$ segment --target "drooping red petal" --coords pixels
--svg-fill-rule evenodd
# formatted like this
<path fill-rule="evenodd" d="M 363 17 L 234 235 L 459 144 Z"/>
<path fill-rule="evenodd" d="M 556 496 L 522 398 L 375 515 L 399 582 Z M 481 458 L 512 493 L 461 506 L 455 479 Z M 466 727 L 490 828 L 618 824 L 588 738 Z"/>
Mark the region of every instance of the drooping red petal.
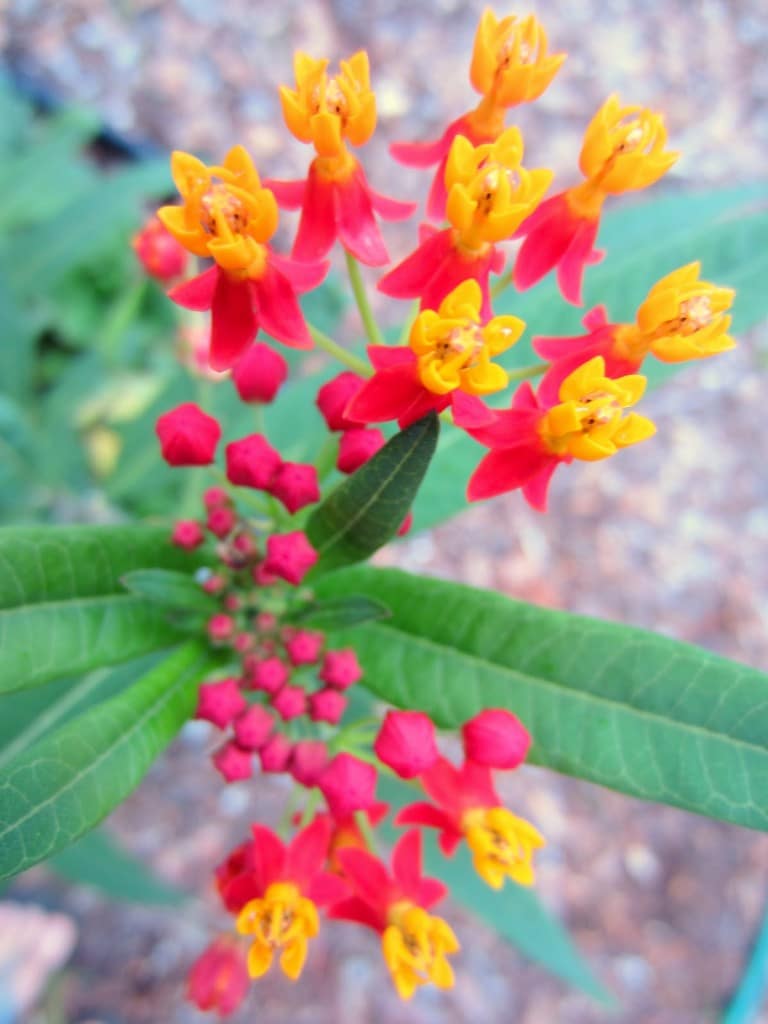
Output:
<path fill-rule="evenodd" d="M 444 808 L 450 813 L 454 813 L 461 807 L 461 776 L 459 770 L 444 757 L 440 757 L 421 777 L 421 781 L 427 795 L 439 805 Z"/>
<path fill-rule="evenodd" d="M 446 830 L 441 833 L 438 838 L 438 843 L 443 854 L 448 857 L 452 856 L 463 837 L 462 833 L 455 830 Z"/>
<path fill-rule="evenodd" d="M 597 262 L 601 257 L 593 249 L 599 226 L 599 218 L 594 220 L 581 220 L 575 233 L 560 260 L 557 271 L 557 279 L 563 297 L 575 305 L 582 305 L 581 293 L 583 274 L 587 263 Z"/>
<path fill-rule="evenodd" d="M 169 290 L 168 295 L 171 300 L 184 308 L 196 311 L 206 311 L 211 308 L 217 283 L 218 277 L 221 272 L 216 265 L 199 275 Z"/>
<path fill-rule="evenodd" d="M 440 138 L 431 142 L 395 142 L 389 145 L 389 153 L 396 161 L 406 166 L 425 169 L 432 166 L 440 160 L 450 147 L 453 135 L 449 135 L 453 126 L 449 126 Z"/>
<path fill-rule="evenodd" d="M 432 878 L 422 878 L 416 892 L 414 901 L 427 910 L 445 898 L 448 893 L 448 888 L 444 883 Z"/>
<path fill-rule="evenodd" d="M 414 352 L 407 346 L 372 345 L 367 347 L 367 354 L 375 370 L 380 370 L 399 365 L 413 365 L 415 361 Z"/>
<path fill-rule="evenodd" d="M 566 194 L 562 193 L 546 201 L 522 226 L 518 234 L 526 233 L 525 241 L 518 253 L 513 273 L 513 281 L 518 290 L 525 290 L 535 284 L 560 263 L 576 234 L 582 221 L 573 214 L 565 198 Z"/>
<path fill-rule="evenodd" d="M 423 291 L 442 263 L 447 253 L 453 248 L 451 229 L 444 229 L 430 234 L 417 248 L 414 252 L 381 278 L 377 286 L 383 293 L 396 298 L 421 298 Z"/>
<path fill-rule="evenodd" d="M 311 290 L 320 285 L 326 276 L 330 265 L 328 261 L 324 260 L 310 263 L 302 262 L 280 255 L 269 249 L 269 260 L 273 267 L 287 279 L 297 293 L 301 294 Z"/>
<path fill-rule="evenodd" d="M 306 183 L 306 179 L 290 180 L 269 179 L 262 182 L 264 188 L 268 188 L 273 192 L 278 204 L 281 209 L 292 210 L 300 209 L 303 203 Z"/>
<path fill-rule="evenodd" d="M 342 847 L 336 851 L 336 857 L 343 871 L 359 897 L 369 903 L 373 909 L 386 905 L 391 887 L 391 879 L 384 865 L 373 855 L 367 851 L 352 847 Z"/>
<path fill-rule="evenodd" d="M 450 394 L 454 422 L 458 426 L 464 428 L 479 428 L 494 422 L 496 413 L 477 397 L 458 389 Z"/>
<path fill-rule="evenodd" d="M 412 824 L 435 828 L 444 831 L 456 830 L 456 823 L 451 815 L 427 802 L 417 802 L 401 809 L 395 817 L 394 822 L 397 826 Z"/>
<path fill-rule="evenodd" d="M 426 908 L 441 900 L 447 894 L 447 887 L 438 881 L 424 878 L 422 870 L 422 848 L 421 833 L 414 829 L 406 833 L 398 842 L 392 854 L 392 868 L 395 881 L 403 896 Z"/>
<path fill-rule="evenodd" d="M 259 328 L 259 314 L 258 299 L 254 288 L 255 282 L 248 279 L 240 280 L 232 278 L 224 271 L 219 271 L 212 303 L 211 336 L 208 362 L 213 370 L 222 371 L 231 369 L 255 338 Z"/>
<path fill-rule="evenodd" d="M 567 376 L 594 356 L 604 354 L 605 350 L 610 348 L 612 343 L 610 338 L 605 341 L 589 345 L 577 345 L 576 350 L 572 351 L 555 361 L 543 377 L 538 388 L 538 396 L 545 408 L 558 404 L 560 387 Z M 582 339 L 560 339 L 577 341 Z M 590 340 L 588 335 L 585 340 Z"/>
<path fill-rule="evenodd" d="M 487 766 L 478 764 L 470 760 L 466 760 L 461 769 L 462 789 L 466 797 L 466 801 L 469 805 L 473 805 L 490 807 L 499 805 L 501 801 L 495 789 L 491 769 Z"/>
<path fill-rule="evenodd" d="M 532 342 L 532 347 L 536 354 L 549 361 L 556 361 L 576 352 L 588 349 L 595 343 L 594 333 L 576 336 L 564 337 L 533 337 Z"/>
<path fill-rule="evenodd" d="M 326 817 L 317 817 L 312 823 L 297 833 L 287 850 L 285 874 L 297 883 L 300 888 L 306 888 L 313 876 L 326 861 L 332 828 L 330 820 Z"/>
<path fill-rule="evenodd" d="M 448 246 L 440 263 L 432 276 L 421 291 L 421 309 L 437 309 L 447 295 L 467 279 L 473 278 L 480 286 L 483 298 L 480 314 L 483 321 L 490 318 L 492 314 L 489 285 L 489 277 L 492 267 L 499 266 L 498 251 L 493 245 L 484 256 L 469 258 L 452 245 Z M 500 263 L 503 267 L 503 253 Z"/>
<path fill-rule="evenodd" d="M 292 286 L 288 280 L 273 265 L 268 264 L 263 276 L 252 283 L 256 295 L 261 326 L 272 336 L 290 347 L 299 348 L 311 348 L 313 343 Z"/>
<path fill-rule="evenodd" d="M 252 833 L 254 842 L 252 853 L 254 874 L 258 882 L 260 892 L 264 892 L 272 882 L 280 880 L 285 865 L 286 853 L 284 845 L 280 839 L 269 829 L 260 825 L 252 825 Z"/>
<path fill-rule="evenodd" d="M 371 907 L 369 903 L 357 897 L 352 897 L 333 904 L 326 912 L 326 916 L 331 919 L 351 921 L 371 928 L 377 931 L 383 931 L 386 926 L 386 915 Z"/>
<path fill-rule="evenodd" d="M 536 426 L 542 414 L 537 404 L 534 408 L 513 408 L 509 410 L 495 412 L 495 420 L 484 426 L 469 429 L 470 435 L 481 444 L 493 448 L 506 448 L 517 447 L 523 444 L 537 445 L 538 441 Z"/>
<path fill-rule="evenodd" d="M 441 396 L 422 388 L 420 392 L 403 413 L 398 418 L 398 424 L 402 430 L 418 421 L 429 413 L 433 411 L 439 414 L 450 404 L 450 397 L 446 395 Z"/>
<path fill-rule="evenodd" d="M 444 221 L 447 199 L 447 190 L 445 182 L 445 174 L 448 157 L 447 151 L 440 161 L 434 175 L 427 198 L 426 209 L 427 216 L 436 222 Z"/>
<path fill-rule="evenodd" d="M 306 890 L 308 897 L 319 906 L 327 906 L 346 898 L 350 890 L 345 880 L 332 872 L 321 872 L 312 877 Z"/>
<path fill-rule="evenodd" d="M 406 219 L 414 213 L 418 204 L 414 202 L 398 200 L 378 192 L 368 185 L 368 193 L 375 213 L 386 221 L 401 221 Z"/>
<path fill-rule="evenodd" d="M 424 390 L 416 374 L 415 363 L 410 364 L 396 365 L 377 372 L 360 388 L 344 411 L 344 417 L 361 423 L 382 422 L 398 418 L 408 409 Z"/>
<path fill-rule="evenodd" d="M 550 465 L 546 466 L 531 478 L 522 488 L 522 494 L 529 505 L 537 511 L 546 512 L 549 485 L 553 474 L 559 462 L 553 461 Z"/>
<path fill-rule="evenodd" d="M 339 239 L 344 248 L 365 265 L 374 266 L 381 266 L 389 262 L 389 256 L 374 215 L 373 206 L 362 167 L 358 165 L 356 170 L 347 181 L 335 184 L 336 215 Z"/>
<path fill-rule="evenodd" d="M 552 461 L 557 461 L 556 457 L 546 452 L 539 446 L 534 447 L 528 444 L 522 444 L 518 447 L 493 450 L 483 458 L 470 479 L 467 490 L 467 498 L 470 502 L 493 497 L 521 487 Z"/>
<path fill-rule="evenodd" d="M 601 304 L 594 307 L 585 314 L 582 320 L 583 325 L 588 331 L 593 332 L 608 325 L 607 308 Z"/>
<path fill-rule="evenodd" d="M 331 248 L 337 236 L 335 193 L 333 183 L 325 180 L 317 173 L 315 161 L 310 166 L 304 192 L 301 218 L 291 254 L 293 259 L 303 262 L 312 262 L 322 259 Z"/>

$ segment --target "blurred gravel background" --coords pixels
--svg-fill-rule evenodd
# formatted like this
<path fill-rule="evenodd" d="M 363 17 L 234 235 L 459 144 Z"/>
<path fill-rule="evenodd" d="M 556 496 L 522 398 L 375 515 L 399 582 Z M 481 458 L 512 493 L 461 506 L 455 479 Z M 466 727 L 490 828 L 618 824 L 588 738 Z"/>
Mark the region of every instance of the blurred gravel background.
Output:
<path fill-rule="evenodd" d="M 404 1007 L 390 991 L 374 937 L 344 926 L 323 928 L 299 987 L 270 976 L 235 1021 L 355 1024 L 511 1024 L 701 1024 L 715 1019 L 739 975 L 766 902 L 767 837 L 644 803 L 530 768 L 515 779 L 509 797 L 547 836 L 537 891 L 564 920 L 621 1007 L 612 1014 L 565 988 L 457 912 L 453 916 L 463 941 L 454 993 L 424 992 Z M 628 451 L 605 465 L 580 465 L 555 477 L 550 516 L 537 516 L 516 496 L 478 507 L 431 535 L 414 537 L 380 560 L 493 588 L 530 600 L 652 628 L 768 669 L 768 518 L 763 389 L 768 343 L 763 329 L 722 360 L 692 368 L 649 398 L 643 409 L 660 427 L 654 451 Z M 468 59 L 480 2 L 379 0 L 363 5 L 344 0 L 226 0 L 10 1 L 0 21 L 6 61 L 60 96 L 98 110 L 109 125 L 137 141 L 217 156 L 237 140 L 246 144 L 269 175 L 303 174 L 308 152 L 283 132 L 275 86 L 289 79 L 293 49 L 339 58 L 364 45 L 370 52 L 380 111 L 380 132 L 362 155 L 374 184 L 403 196 L 418 195 L 427 180 L 388 161 L 385 146 L 393 138 L 429 138 L 475 102 L 467 81 Z M 529 165 L 554 164 L 566 184 L 573 173 L 582 129 L 608 92 L 666 110 L 671 142 L 685 154 L 671 177 L 686 187 L 753 180 L 768 170 L 768 14 L 764 0 L 585 0 L 569 3 L 529 3 L 549 30 L 552 48 L 570 52 L 569 61 L 542 100 L 516 118 L 525 132 Z M 206 883 L 212 866 L 244 833 L 256 798 L 259 816 L 277 819 L 285 792 L 279 784 L 222 788 L 202 753 L 208 739 L 194 725 L 112 820 L 127 843 L 168 877 L 202 892 L 191 913 L 112 907 L 86 890 L 67 891 L 36 872 L 17 891 L 46 896 L 78 918 L 81 937 L 66 990 L 67 1020 L 162 1024 L 190 1024 L 203 1018 L 181 999 L 185 970 L 220 917 Z M 411 235 L 390 233 L 396 255 L 409 250 Z"/>

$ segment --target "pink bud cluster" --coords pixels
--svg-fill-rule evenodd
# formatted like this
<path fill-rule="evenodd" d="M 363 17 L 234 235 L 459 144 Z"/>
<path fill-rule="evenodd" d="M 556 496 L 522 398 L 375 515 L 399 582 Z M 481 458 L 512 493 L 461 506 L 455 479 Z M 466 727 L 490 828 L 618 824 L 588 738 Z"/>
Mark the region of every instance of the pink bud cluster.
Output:
<path fill-rule="evenodd" d="M 385 443 L 385 437 L 379 428 L 362 427 L 344 417 L 344 410 L 356 393 L 365 382 L 364 378 L 350 371 L 344 371 L 333 378 L 321 387 L 317 394 L 316 403 L 330 431 L 341 433 L 336 467 L 344 474 L 352 474 L 380 450 Z"/>

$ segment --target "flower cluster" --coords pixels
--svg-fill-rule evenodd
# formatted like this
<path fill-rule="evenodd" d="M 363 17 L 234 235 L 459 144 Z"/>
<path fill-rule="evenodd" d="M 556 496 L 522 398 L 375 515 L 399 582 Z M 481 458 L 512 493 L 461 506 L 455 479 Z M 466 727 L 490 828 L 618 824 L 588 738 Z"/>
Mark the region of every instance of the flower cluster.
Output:
<path fill-rule="evenodd" d="M 355 53 L 332 74 L 327 60 L 296 54 L 293 84 L 279 91 L 289 133 L 314 149 L 305 179 L 294 181 L 262 180 L 248 152 L 236 145 L 217 166 L 177 151 L 171 166 L 181 202 L 164 207 L 133 243 L 145 270 L 169 286 L 171 299 L 186 310 L 211 313 L 203 363 L 254 410 L 254 431 L 220 445 L 225 430 L 198 402 L 188 401 L 161 415 L 155 424 L 163 457 L 170 467 L 197 467 L 207 479 L 200 516 L 177 521 L 171 541 L 207 564 L 195 576 L 210 610 L 196 623 L 226 667 L 200 683 L 196 715 L 221 732 L 213 763 L 227 782 L 250 779 L 255 770 L 292 776 L 303 805 L 280 836 L 260 823 L 215 871 L 217 888 L 233 931 L 214 940 L 192 969 L 188 994 L 198 1006 L 227 1014 L 241 1002 L 249 983 L 278 963 L 289 979 L 299 977 L 322 915 L 376 931 L 396 990 L 405 999 L 426 983 L 450 988 L 458 941 L 448 922 L 431 912 L 447 892 L 442 882 L 423 876 L 422 830 L 435 830 L 446 857 L 464 843 L 480 878 L 491 887 L 533 883 L 533 856 L 544 840 L 535 827 L 502 805 L 495 773 L 519 769 L 531 743 L 526 729 L 507 709 L 482 709 L 461 727 L 463 759 L 458 765 L 442 754 L 433 722 L 420 710 L 389 710 L 384 717 L 343 723 L 350 688 L 362 681 L 366 652 L 313 627 L 314 577 L 323 572 L 322 553 L 312 545 L 312 511 L 340 477 L 356 473 L 386 445 L 380 423 L 407 427 L 434 413 L 478 443 L 478 461 L 466 488 L 470 502 L 519 489 L 532 507 L 544 511 L 551 477 L 560 464 L 601 460 L 653 436 L 655 425 L 636 409 L 647 386 L 640 369 L 648 355 L 669 363 L 709 357 L 729 349 L 731 290 L 702 280 L 698 262 L 675 269 L 650 287 L 632 323 L 613 323 L 602 305 L 588 312 L 580 337 L 532 337 L 539 364 L 515 371 L 505 359 L 527 328 L 521 318 L 492 308 L 505 288 L 529 289 L 554 269 L 563 299 L 578 306 L 585 271 L 603 256 L 595 248 L 605 199 L 655 184 L 675 163 L 660 113 L 609 97 L 587 126 L 579 160 L 582 181 L 546 198 L 554 173 L 525 165 L 523 133 L 506 123 L 507 111 L 542 95 L 566 59 L 549 51 L 545 30 L 536 18 L 498 17 L 488 9 L 480 18 L 468 76 L 480 99 L 476 107 L 452 121 L 436 142 L 396 143 L 390 151 L 404 165 L 437 168 L 414 250 L 392 268 L 379 222 L 410 217 L 416 206 L 374 191 L 356 154 L 376 128 L 376 104 L 366 52 Z M 346 367 L 318 388 L 315 403 L 330 434 L 314 463 L 287 460 L 268 439 L 262 406 L 282 398 L 289 363 L 258 331 L 291 348 L 319 347 Z M 366 361 L 306 321 L 297 296 L 321 284 L 336 241 L 344 251 L 351 286 L 368 340 Z M 358 263 L 386 269 L 377 286 L 384 295 L 418 301 L 396 344 L 388 344 L 376 322 Z M 377 829 L 391 809 L 376 797 L 381 774 L 412 790 L 391 815 L 393 825 L 406 827 L 387 862 L 378 855 Z M 301 212 L 289 256 L 272 248 L 281 210 Z M 185 282 L 188 254 L 210 264 Z M 515 248 L 513 268 L 490 286 Z"/>

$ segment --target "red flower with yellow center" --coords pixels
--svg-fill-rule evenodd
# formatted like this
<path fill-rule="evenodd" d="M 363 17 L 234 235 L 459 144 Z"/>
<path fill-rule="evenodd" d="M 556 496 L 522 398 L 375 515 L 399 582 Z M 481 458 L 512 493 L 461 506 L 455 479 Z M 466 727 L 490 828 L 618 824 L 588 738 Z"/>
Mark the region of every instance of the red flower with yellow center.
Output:
<path fill-rule="evenodd" d="M 533 14 L 521 19 L 510 15 L 499 20 L 489 8 L 482 15 L 476 33 L 470 71 L 470 81 L 482 98 L 476 108 L 453 121 L 437 141 L 426 143 L 395 143 L 389 148 L 395 159 L 407 166 L 425 168 L 438 164 L 427 202 L 427 215 L 438 222 L 444 218 L 447 194 L 445 180 L 445 171 L 451 144 L 457 135 L 464 136 L 474 146 L 493 141 L 503 132 L 506 109 L 537 99 L 548 86 L 565 58 L 565 54 L 548 54 L 546 31 Z"/>
<path fill-rule="evenodd" d="M 545 511 L 549 482 L 557 465 L 575 460 L 594 461 L 609 457 L 621 449 L 651 437 L 656 429 L 650 420 L 635 413 L 624 416 L 624 411 L 635 404 L 645 391 L 646 380 L 643 376 L 629 375 L 616 379 L 606 378 L 604 359 L 598 356 L 585 363 L 563 380 L 559 390 L 559 403 L 548 408 L 527 382 L 516 391 L 511 409 L 497 414 L 495 422 L 489 426 L 468 430 L 473 437 L 491 449 L 478 466 L 469 482 L 467 496 L 470 501 L 491 497 L 520 487 L 530 505 L 540 511 Z"/>
<path fill-rule="evenodd" d="M 515 285 L 521 290 L 529 288 L 556 267 L 559 287 L 565 299 L 577 305 L 581 304 L 581 282 L 586 265 L 598 261 L 602 255 L 594 249 L 603 204 L 607 196 L 647 187 L 660 179 L 676 161 L 679 154 L 666 149 L 666 132 L 661 115 L 637 106 L 622 107 L 617 96 L 613 94 L 600 108 L 585 132 L 579 163 L 585 182 L 547 199 L 522 226 L 517 235 L 526 239 L 518 254 L 513 276 Z"/>
<path fill-rule="evenodd" d="M 453 139 L 445 171 L 445 181 L 448 192 L 446 215 L 452 227 L 428 233 L 414 252 L 380 280 L 377 287 L 386 294 L 400 298 L 420 298 L 422 309 L 437 309 L 444 298 L 462 281 L 473 277 L 481 287 L 483 298 L 482 317 L 487 320 L 491 315 L 488 279 L 491 271 L 498 273 L 503 268 L 504 257 L 494 244 L 509 238 L 539 203 L 552 178 L 552 172 L 545 169 L 526 170 L 522 166 L 523 140 L 518 128 L 511 128 L 501 134 L 495 142 L 474 147 L 466 138 L 459 136 Z"/>
<path fill-rule="evenodd" d="M 293 980 L 299 977 L 306 958 L 308 941 L 317 934 L 319 927 L 317 907 L 339 899 L 345 891 L 344 883 L 325 870 L 331 834 L 330 821 L 317 820 L 297 833 L 287 847 L 271 830 L 259 825 L 252 826 L 253 839 L 237 848 L 216 871 L 217 885 L 223 901 L 229 910 L 237 913 L 237 931 L 251 939 L 248 955 L 248 971 L 252 978 L 260 977 L 269 970 L 275 956 L 279 954 L 282 971 Z"/>
<path fill-rule="evenodd" d="M 440 829 L 439 844 L 445 855 L 450 856 L 462 840 L 466 840 L 473 857 L 473 864 L 479 876 L 491 887 L 499 890 L 507 877 L 522 885 L 531 885 L 534 880 L 532 859 L 536 849 L 544 845 L 544 839 L 532 825 L 503 807 L 494 786 L 491 769 L 467 759 L 459 769 L 442 757 L 419 779 L 432 803 L 423 802 L 410 805 L 401 810 L 395 820 L 396 825 L 413 824 Z"/>
<path fill-rule="evenodd" d="M 356 922 L 380 933 L 384 958 L 398 993 L 402 999 L 410 999 L 417 988 L 430 983 L 441 989 L 453 987 L 455 977 L 446 957 L 459 950 L 459 944 L 453 931 L 444 920 L 426 912 L 446 895 L 447 889 L 441 882 L 422 876 L 420 834 L 415 829 L 403 835 L 393 850 L 391 872 L 370 851 L 349 847 L 338 849 L 337 856 L 353 894 L 330 907 L 328 917 Z"/>
<path fill-rule="evenodd" d="M 463 426 L 478 426 L 493 420 L 493 414 L 478 397 L 503 389 L 508 383 L 508 373 L 490 360 L 513 345 L 524 331 L 525 323 L 514 316 L 499 316 L 482 325 L 480 310 L 483 297 L 477 281 L 467 280 L 452 291 L 442 302 L 438 310 L 425 309 L 417 317 L 411 329 L 408 347 L 372 346 L 367 350 L 377 372 L 356 393 L 344 412 L 346 418 L 364 423 L 396 419 L 403 428 L 433 410 L 439 412 L 451 406 L 456 424 Z"/>
<path fill-rule="evenodd" d="M 375 213 L 387 220 L 403 220 L 413 213 L 416 204 L 399 202 L 376 192 L 369 185 L 361 165 L 345 144 L 360 146 L 369 140 L 377 123 L 375 97 L 370 87 L 368 53 L 361 51 L 341 63 L 339 75 L 328 77 L 328 59 L 314 59 L 303 53 L 297 53 L 294 60 L 296 88 L 281 87 L 280 94 L 285 122 L 294 136 L 302 142 L 314 144 L 317 155 L 310 166 L 306 180 L 268 182 L 282 208 L 302 210 L 301 218 L 292 254 L 295 259 L 306 261 L 324 257 L 338 237 L 345 249 L 366 265 L 378 266 L 388 263 L 389 257 L 375 218 Z"/>
<path fill-rule="evenodd" d="M 726 313 L 733 301 L 734 291 L 700 280 L 700 263 L 694 262 L 674 271 L 656 283 L 638 310 L 635 324 L 613 324 L 608 322 L 605 307 L 599 306 L 588 313 L 583 321 L 588 333 L 580 337 L 566 338 L 534 338 L 533 345 L 535 352 L 554 363 L 540 383 L 539 395 L 546 405 L 555 402 L 562 381 L 582 363 L 598 355 L 603 357 L 607 376 L 616 377 L 636 372 L 649 353 L 663 362 L 673 363 L 706 358 L 731 349 L 736 344 L 728 332 L 732 318 Z"/>
<path fill-rule="evenodd" d="M 170 297 L 181 306 L 198 311 L 212 310 L 212 319 L 209 361 L 214 370 L 227 370 L 234 365 L 262 327 L 286 346 L 311 348 L 312 342 L 295 295 L 319 285 L 327 271 L 327 263 L 299 264 L 277 255 L 267 244 L 278 226 L 278 208 L 272 191 L 263 187 L 250 157 L 241 145 L 230 150 L 221 166 L 208 166 L 189 154 L 175 151 L 170 162 L 174 181 L 182 197 L 182 205 L 161 207 L 157 215 L 172 235 L 190 253 L 215 260 L 215 266 L 171 290 Z"/>

